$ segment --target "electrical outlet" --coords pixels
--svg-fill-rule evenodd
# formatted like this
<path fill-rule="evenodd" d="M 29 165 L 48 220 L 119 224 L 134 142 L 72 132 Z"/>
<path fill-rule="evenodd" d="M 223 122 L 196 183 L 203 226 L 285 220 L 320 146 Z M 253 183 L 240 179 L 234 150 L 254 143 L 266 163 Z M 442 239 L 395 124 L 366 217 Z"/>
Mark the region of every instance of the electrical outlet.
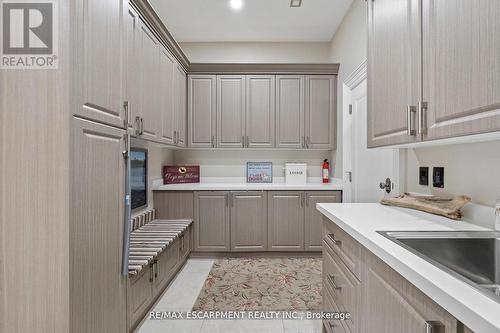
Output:
<path fill-rule="evenodd" d="M 434 167 L 433 170 L 433 187 L 442 188 L 444 188 L 444 167 Z"/>
<path fill-rule="evenodd" d="M 428 186 L 429 184 L 429 167 L 420 167 L 419 170 L 419 184 L 421 185 Z"/>

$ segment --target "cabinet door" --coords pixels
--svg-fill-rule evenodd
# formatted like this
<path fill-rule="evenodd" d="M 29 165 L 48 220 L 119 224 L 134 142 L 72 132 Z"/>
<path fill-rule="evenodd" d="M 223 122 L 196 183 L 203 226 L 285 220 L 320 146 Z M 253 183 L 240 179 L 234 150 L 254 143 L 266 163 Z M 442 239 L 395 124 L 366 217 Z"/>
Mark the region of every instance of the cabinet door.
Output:
<path fill-rule="evenodd" d="M 165 49 L 161 46 L 160 50 L 159 79 L 160 84 L 159 91 L 159 107 L 161 115 L 161 128 L 160 137 L 162 142 L 169 144 L 174 144 L 174 72 L 176 63 L 172 55 Z"/>
<path fill-rule="evenodd" d="M 254 147 L 263 147 L 265 148 L 274 147 L 275 139 L 275 75 L 246 75 L 246 125 L 245 129 L 246 133 L 246 146 L 251 148 Z"/>
<path fill-rule="evenodd" d="M 421 76 L 420 45 L 420 18 L 418 0 L 378 0 L 368 2 L 368 89 L 367 93 L 368 103 L 367 117 L 368 147 L 415 142 L 420 140 L 420 136 L 416 132 L 408 136 L 407 107 L 412 105 L 416 107 L 420 99 Z M 412 112 L 411 117 L 412 128 L 416 130 L 416 114 Z"/>
<path fill-rule="evenodd" d="M 123 22 L 123 65 L 122 69 L 123 77 L 123 91 L 124 101 L 128 102 L 128 116 L 127 122 L 130 127 L 136 126 L 135 120 L 139 113 L 140 90 L 137 84 L 140 79 L 139 65 L 138 61 L 140 45 L 140 19 L 137 13 L 130 4 L 124 5 Z"/>
<path fill-rule="evenodd" d="M 341 203 L 341 191 L 313 191 L 304 193 L 306 197 L 305 212 L 305 251 L 322 251 L 322 244 L 323 232 L 322 230 L 323 216 L 316 208 L 317 203 Z"/>
<path fill-rule="evenodd" d="M 79 16 L 74 19 L 83 21 L 74 23 L 77 49 L 75 56 L 77 66 L 81 72 L 75 72 L 75 76 L 82 80 L 77 84 L 78 114 L 90 119 L 120 127 L 124 127 L 124 111 L 121 98 L 121 54 L 120 39 L 121 29 L 120 25 L 121 17 L 121 0 L 79 0 L 75 5 Z"/>
<path fill-rule="evenodd" d="M 304 201 L 303 192 L 297 191 L 275 192 L 273 191 L 268 193 L 268 250 L 273 251 L 299 251 L 304 249 Z"/>
<path fill-rule="evenodd" d="M 217 147 L 240 148 L 244 146 L 245 124 L 245 76 L 241 75 L 222 75 L 217 77 Z"/>
<path fill-rule="evenodd" d="M 164 250 L 158 257 L 153 267 L 154 279 L 154 294 L 157 295 L 165 288 L 173 274 L 179 258 L 179 240 L 177 239 Z"/>
<path fill-rule="evenodd" d="M 175 117 L 174 123 L 176 127 L 176 135 L 175 144 L 182 147 L 186 146 L 186 133 L 187 111 L 186 103 L 187 101 L 187 92 L 186 85 L 187 87 L 186 75 L 182 68 L 178 64 L 176 67 L 176 81 L 175 98 L 177 102 L 176 106 Z"/>
<path fill-rule="evenodd" d="M 113 332 L 120 333 L 125 331 L 126 315 L 126 278 L 121 275 L 124 216 L 125 176 L 125 162 L 122 153 L 125 148 L 124 139 L 125 131 L 74 118 L 72 124 L 73 137 L 72 146 L 72 165 L 74 174 L 79 176 L 73 178 L 72 183 L 70 230 L 69 238 L 70 250 L 70 287 L 71 332 Z"/>
<path fill-rule="evenodd" d="M 156 210 L 156 219 L 194 219 L 194 195 L 192 191 L 153 191 L 154 202 L 154 206 Z"/>
<path fill-rule="evenodd" d="M 427 118 L 425 124 L 428 129 L 424 139 L 428 140 L 495 131 L 500 130 L 500 2 L 496 0 L 458 0 L 450 2 L 443 0 L 423 0 L 423 67 L 424 71 L 423 100 L 428 102 Z"/>
<path fill-rule="evenodd" d="M 280 75 L 276 77 L 276 146 L 282 148 L 305 148 L 304 119 L 305 121 L 304 112 L 304 76 Z"/>
<path fill-rule="evenodd" d="M 231 209 L 231 251 L 264 251 L 267 247 L 267 206 L 266 193 L 262 191 L 258 192 L 235 192 L 231 193 L 230 203 Z"/>
<path fill-rule="evenodd" d="M 329 149 L 334 148 L 335 142 L 335 132 L 336 86 L 336 76 L 328 75 L 313 75 L 311 76 L 306 76 L 306 91 L 305 126 L 306 144 L 307 148 Z"/>
<path fill-rule="evenodd" d="M 230 250 L 230 227 L 229 202 L 228 198 L 229 192 L 219 191 L 214 192 L 209 191 L 205 192 L 195 192 L 195 212 L 194 217 L 195 239 L 195 251 L 201 251 L 216 252 L 220 251 L 225 252 Z"/>
<path fill-rule="evenodd" d="M 159 106 L 159 43 L 153 34 L 144 23 L 140 28 L 140 71 L 141 79 L 140 88 L 141 92 L 139 113 L 142 120 L 141 128 L 142 136 L 147 139 L 157 139 L 160 130 L 161 116 Z"/>
<path fill-rule="evenodd" d="M 128 313 L 129 327 L 135 327 L 137 323 L 141 320 L 144 313 L 149 308 L 154 297 L 153 286 L 152 282 L 154 281 L 153 270 L 153 266 L 146 266 L 139 272 L 137 276 L 130 277 L 129 282 L 129 286 L 127 294 L 128 300 Z"/>
<path fill-rule="evenodd" d="M 445 326 L 437 332 L 457 332 L 457 320 L 392 269 L 379 259 L 367 252 L 369 266 L 366 271 L 366 276 L 363 280 L 364 287 L 363 304 L 365 308 L 362 318 L 364 325 L 364 332 L 375 332 L 398 333 L 402 332 L 413 333 L 420 333 L 426 331 L 426 322 L 440 322 Z"/>
<path fill-rule="evenodd" d="M 190 75 L 188 78 L 188 143 L 189 147 L 215 147 L 216 123 L 216 75 Z"/>

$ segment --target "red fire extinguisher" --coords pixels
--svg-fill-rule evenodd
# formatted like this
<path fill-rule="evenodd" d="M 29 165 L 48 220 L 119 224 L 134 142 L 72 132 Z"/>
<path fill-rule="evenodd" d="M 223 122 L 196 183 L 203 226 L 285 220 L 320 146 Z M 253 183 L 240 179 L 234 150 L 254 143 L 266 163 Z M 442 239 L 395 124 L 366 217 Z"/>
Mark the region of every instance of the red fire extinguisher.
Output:
<path fill-rule="evenodd" d="M 323 183 L 329 183 L 329 170 L 330 164 L 328 161 L 328 159 L 324 159 L 324 162 L 322 168 L 322 177 Z"/>

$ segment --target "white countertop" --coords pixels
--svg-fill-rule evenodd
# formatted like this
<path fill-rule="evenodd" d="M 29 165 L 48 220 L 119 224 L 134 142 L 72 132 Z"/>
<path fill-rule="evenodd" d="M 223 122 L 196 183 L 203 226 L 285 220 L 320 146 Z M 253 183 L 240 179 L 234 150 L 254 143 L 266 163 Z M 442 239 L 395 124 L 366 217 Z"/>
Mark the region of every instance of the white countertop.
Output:
<path fill-rule="evenodd" d="M 437 303 L 463 323 L 476 332 L 500 332 L 500 304 L 477 290 L 471 286 L 447 273 L 381 235 L 376 231 L 443 231 L 466 230 L 489 230 L 478 226 L 464 222 L 460 222 L 414 210 L 384 206 L 376 203 L 320 204 L 316 208 L 322 213 L 354 238 Z"/>
<path fill-rule="evenodd" d="M 203 181 L 199 183 L 161 185 L 153 186 L 153 191 L 212 191 L 221 190 L 240 191 L 263 190 L 342 190 L 343 186 L 342 180 L 338 179 L 331 179 L 330 183 L 325 184 L 318 182 L 310 182 L 303 184 L 287 184 L 283 182 L 263 183 L 248 183 L 241 181 L 227 182 Z"/>

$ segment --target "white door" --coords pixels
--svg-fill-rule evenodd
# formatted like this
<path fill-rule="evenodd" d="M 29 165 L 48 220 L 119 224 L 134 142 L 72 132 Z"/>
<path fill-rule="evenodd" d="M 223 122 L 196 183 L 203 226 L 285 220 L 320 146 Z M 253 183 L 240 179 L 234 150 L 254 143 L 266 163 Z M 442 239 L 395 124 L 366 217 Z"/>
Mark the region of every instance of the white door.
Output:
<path fill-rule="evenodd" d="M 351 89 L 344 84 L 344 100 L 347 104 L 343 113 L 344 117 L 343 135 L 344 141 L 344 170 L 347 187 L 345 202 L 379 202 L 383 197 L 397 195 L 399 186 L 399 151 L 395 149 L 379 148 L 367 149 L 367 97 L 366 78 Z M 389 187 L 390 193 L 381 188 L 381 183 L 384 182 L 389 178 L 392 184 Z"/>

